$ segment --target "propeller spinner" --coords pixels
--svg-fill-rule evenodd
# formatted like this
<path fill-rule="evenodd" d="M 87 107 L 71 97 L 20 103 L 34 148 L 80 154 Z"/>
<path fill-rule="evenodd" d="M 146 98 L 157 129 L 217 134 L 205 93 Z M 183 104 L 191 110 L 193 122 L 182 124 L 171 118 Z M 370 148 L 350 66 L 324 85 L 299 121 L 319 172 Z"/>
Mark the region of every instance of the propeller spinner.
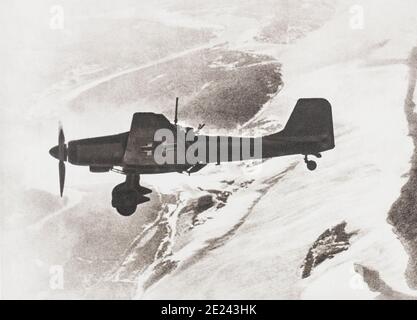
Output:
<path fill-rule="evenodd" d="M 58 145 L 50 149 L 49 153 L 55 158 L 59 160 L 59 177 L 60 191 L 60 195 L 62 198 L 64 188 L 65 178 L 65 163 L 63 162 L 67 161 L 67 147 L 65 143 L 65 138 L 62 126 L 61 124 L 59 127 L 58 141 Z"/>

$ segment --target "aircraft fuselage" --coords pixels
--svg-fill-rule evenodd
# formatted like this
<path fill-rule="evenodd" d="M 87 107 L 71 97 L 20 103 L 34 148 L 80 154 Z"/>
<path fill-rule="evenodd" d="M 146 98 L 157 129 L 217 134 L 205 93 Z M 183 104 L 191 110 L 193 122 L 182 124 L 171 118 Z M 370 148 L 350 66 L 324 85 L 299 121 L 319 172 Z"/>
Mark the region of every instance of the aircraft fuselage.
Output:
<path fill-rule="evenodd" d="M 121 214 L 128 215 L 132 213 L 138 204 L 150 200 L 144 196 L 144 188 L 139 185 L 139 175 L 175 172 L 181 172 L 194 173 L 204 168 L 207 164 L 262 159 L 298 154 L 304 155 L 308 169 L 312 170 L 316 169 L 316 162 L 307 159 L 308 154 L 321 157 L 320 153 L 335 148 L 332 114 L 330 103 L 324 99 L 299 99 L 285 127 L 279 132 L 270 135 L 257 137 L 215 136 L 201 135 L 190 128 L 185 128 L 171 123 L 163 114 L 147 113 L 134 113 L 132 121 L 130 131 L 118 134 L 70 141 L 66 146 L 62 128 L 59 134 L 59 144 L 50 150 L 50 154 L 59 160 L 60 188 L 62 194 L 65 177 L 65 160 L 74 165 L 89 166 L 91 172 L 106 172 L 118 168 L 117 171 L 126 175 L 126 182 L 116 186 L 114 190 L 112 203 Z"/>

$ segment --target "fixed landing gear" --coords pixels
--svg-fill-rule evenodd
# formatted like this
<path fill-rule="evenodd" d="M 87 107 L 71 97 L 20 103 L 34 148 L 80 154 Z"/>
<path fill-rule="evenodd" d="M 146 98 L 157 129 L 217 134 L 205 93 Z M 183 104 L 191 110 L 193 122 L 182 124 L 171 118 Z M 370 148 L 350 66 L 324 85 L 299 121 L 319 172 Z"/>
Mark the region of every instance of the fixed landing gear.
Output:
<path fill-rule="evenodd" d="M 314 160 L 310 160 L 308 159 L 308 155 L 305 155 L 304 160 L 305 164 L 306 163 L 308 170 L 313 171 L 317 168 L 317 164 Z M 321 158 L 321 154 L 317 153 L 319 154 L 312 154 L 318 158 Z"/>
<path fill-rule="evenodd" d="M 307 164 L 307 168 L 311 171 L 313 171 L 317 168 L 317 164 L 316 162 L 312 160 L 309 160 L 305 163 Z"/>
<path fill-rule="evenodd" d="M 112 194 L 112 205 L 121 215 L 125 216 L 129 216 L 133 214 L 137 209 L 137 205 L 146 202 L 150 200 L 149 198 L 144 196 L 144 194 L 148 194 L 152 191 L 139 185 L 139 174 L 126 174 L 126 181 L 118 185 L 113 189 Z"/>

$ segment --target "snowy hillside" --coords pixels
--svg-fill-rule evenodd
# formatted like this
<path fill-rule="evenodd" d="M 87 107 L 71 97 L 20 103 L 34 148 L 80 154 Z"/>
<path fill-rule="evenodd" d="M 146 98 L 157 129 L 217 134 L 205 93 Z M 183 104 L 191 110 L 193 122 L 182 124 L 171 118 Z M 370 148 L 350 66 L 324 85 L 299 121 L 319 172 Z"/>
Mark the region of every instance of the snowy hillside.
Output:
<path fill-rule="evenodd" d="M 326 154 L 319 162 L 319 170 L 311 175 L 298 157 L 270 160 L 254 176 L 244 173 L 248 180 L 256 180 L 249 188 L 255 192 L 257 185 L 265 181 L 262 175 L 275 176 L 286 169 L 282 167 L 296 161 L 278 182 L 263 190 L 260 198 L 253 198 L 242 189 L 238 207 L 225 207 L 230 218 L 239 211 L 244 222 L 236 219 L 236 225 L 241 224 L 230 239 L 219 248 L 210 250 L 179 265 L 176 271 L 146 291 L 143 297 L 192 298 L 373 298 L 378 294 L 370 291 L 353 268 L 357 262 L 379 271 L 382 278 L 393 288 L 404 293 L 416 295 L 408 288 L 404 275 L 408 258 L 404 249 L 386 220 L 390 207 L 399 195 L 400 189 L 407 179 L 404 175 L 410 167 L 409 160 L 412 153 L 412 141 L 407 135 L 408 126 L 404 112 L 404 102 L 407 92 L 409 71 L 406 62 L 412 49 L 416 44 L 415 15 L 409 7 L 416 7 L 412 1 L 399 7 L 393 2 L 364 1 L 366 27 L 362 30 L 349 29 L 349 2 L 338 8 L 336 15 L 320 28 L 288 46 L 258 46 L 252 42 L 242 44 L 246 50 L 252 49 L 275 56 L 282 64 L 284 88 L 256 117 L 257 121 L 276 117 L 284 121 L 299 97 L 326 97 L 332 102 L 336 129 L 336 149 Z M 301 279 L 300 268 L 309 248 L 321 233 L 346 220 L 348 231 L 354 232 L 349 249 L 318 265 L 306 279 Z"/>
<path fill-rule="evenodd" d="M 27 82 L 34 83 L 30 90 L 17 84 L 25 77 L 23 72 L 12 72 L 14 65 L 6 67 L 10 87 L 2 130 L 4 142 L 14 156 L 2 159 L 7 190 L 3 191 L 4 205 L 2 249 L 5 262 L 2 272 L 2 292 L 8 297 L 75 298 L 271 299 L 416 298 L 417 293 L 412 286 L 417 276 L 407 265 L 414 252 L 403 233 L 395 234 L 404 219 L 392 207 L 409 177 L 414 140 L 408 135 L 413 105 L 406 97 L 414 94 L 417 38 L 417 5 L 416 1 L 370 0 L 355 1 L 263 0 L 258 2 L 189 0 L 183 1 L 158 1 L 151 5 L 123 3 L 107 12 L 89 12 L 86 19 L 74 6 L 65 37 L 60 39 L 69 49 L 58 49 L 51 64 L 49 48 L 54 41 L 44 36 L 32 54 L 20 53 L 23 60 L 35 56 L 38 62 Z M 180 95 L 180 123 L 194 126 L 207 122 L 203 133 L 266 134 L 284 126 L 298 98 L 323 97 L 332 103 L 337 148 L 322 155 L 315 172 L 308 171 L 301 156 L 207 167 L 192 176 L 176 174 L 142 176 L 141 182 L 153 190 L 151 202 L 143 204 L 131 218 L 120 217 L 110 206 L 112 188 L 124 178 L 115 174 L 90 174 L 87 169 L 68 166 L 65 197 L 58 200 L 57 165 L 46 151 L 55 144 L 57 122 L 62 119 L 68 140 L 127 131 L 134 111 L 162 112 L 172 118 L 172 101 Z M 65 281 L 61 291 L 49 287 L 49 266 L 63 266 Z M 85 23 L 93 18 L 94 24 L 90 30 Z M 166 34 L 154 42 L 154 34 Z M 85 21 L 76 27 L 71 21 Z M 118 47 L 127 42 L 120 55 Z M 99 53 L 104 43 L 108 51 Z"/>

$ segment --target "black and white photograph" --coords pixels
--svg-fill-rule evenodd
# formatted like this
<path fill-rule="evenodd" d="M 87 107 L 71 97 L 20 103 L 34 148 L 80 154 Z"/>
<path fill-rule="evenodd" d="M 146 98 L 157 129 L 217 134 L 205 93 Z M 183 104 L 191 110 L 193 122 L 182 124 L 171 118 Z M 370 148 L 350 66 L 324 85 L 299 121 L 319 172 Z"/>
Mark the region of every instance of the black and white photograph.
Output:
<path fill-rule="evenodd" d="M 242 301 L 279 300 L 417 300 L 417 2 L 413 0 L 148 0 L 7 0 L 0 3 L 0 141 L 1 145 L 0 232 L 0 300 L 165 300 L 157 315 L 195 318 L 200 314 L 259 315 L 260 306 Z M 203 308 L 180 306 L 185 300 L 219 301 L 216 305 L 208 304 Z"/>

